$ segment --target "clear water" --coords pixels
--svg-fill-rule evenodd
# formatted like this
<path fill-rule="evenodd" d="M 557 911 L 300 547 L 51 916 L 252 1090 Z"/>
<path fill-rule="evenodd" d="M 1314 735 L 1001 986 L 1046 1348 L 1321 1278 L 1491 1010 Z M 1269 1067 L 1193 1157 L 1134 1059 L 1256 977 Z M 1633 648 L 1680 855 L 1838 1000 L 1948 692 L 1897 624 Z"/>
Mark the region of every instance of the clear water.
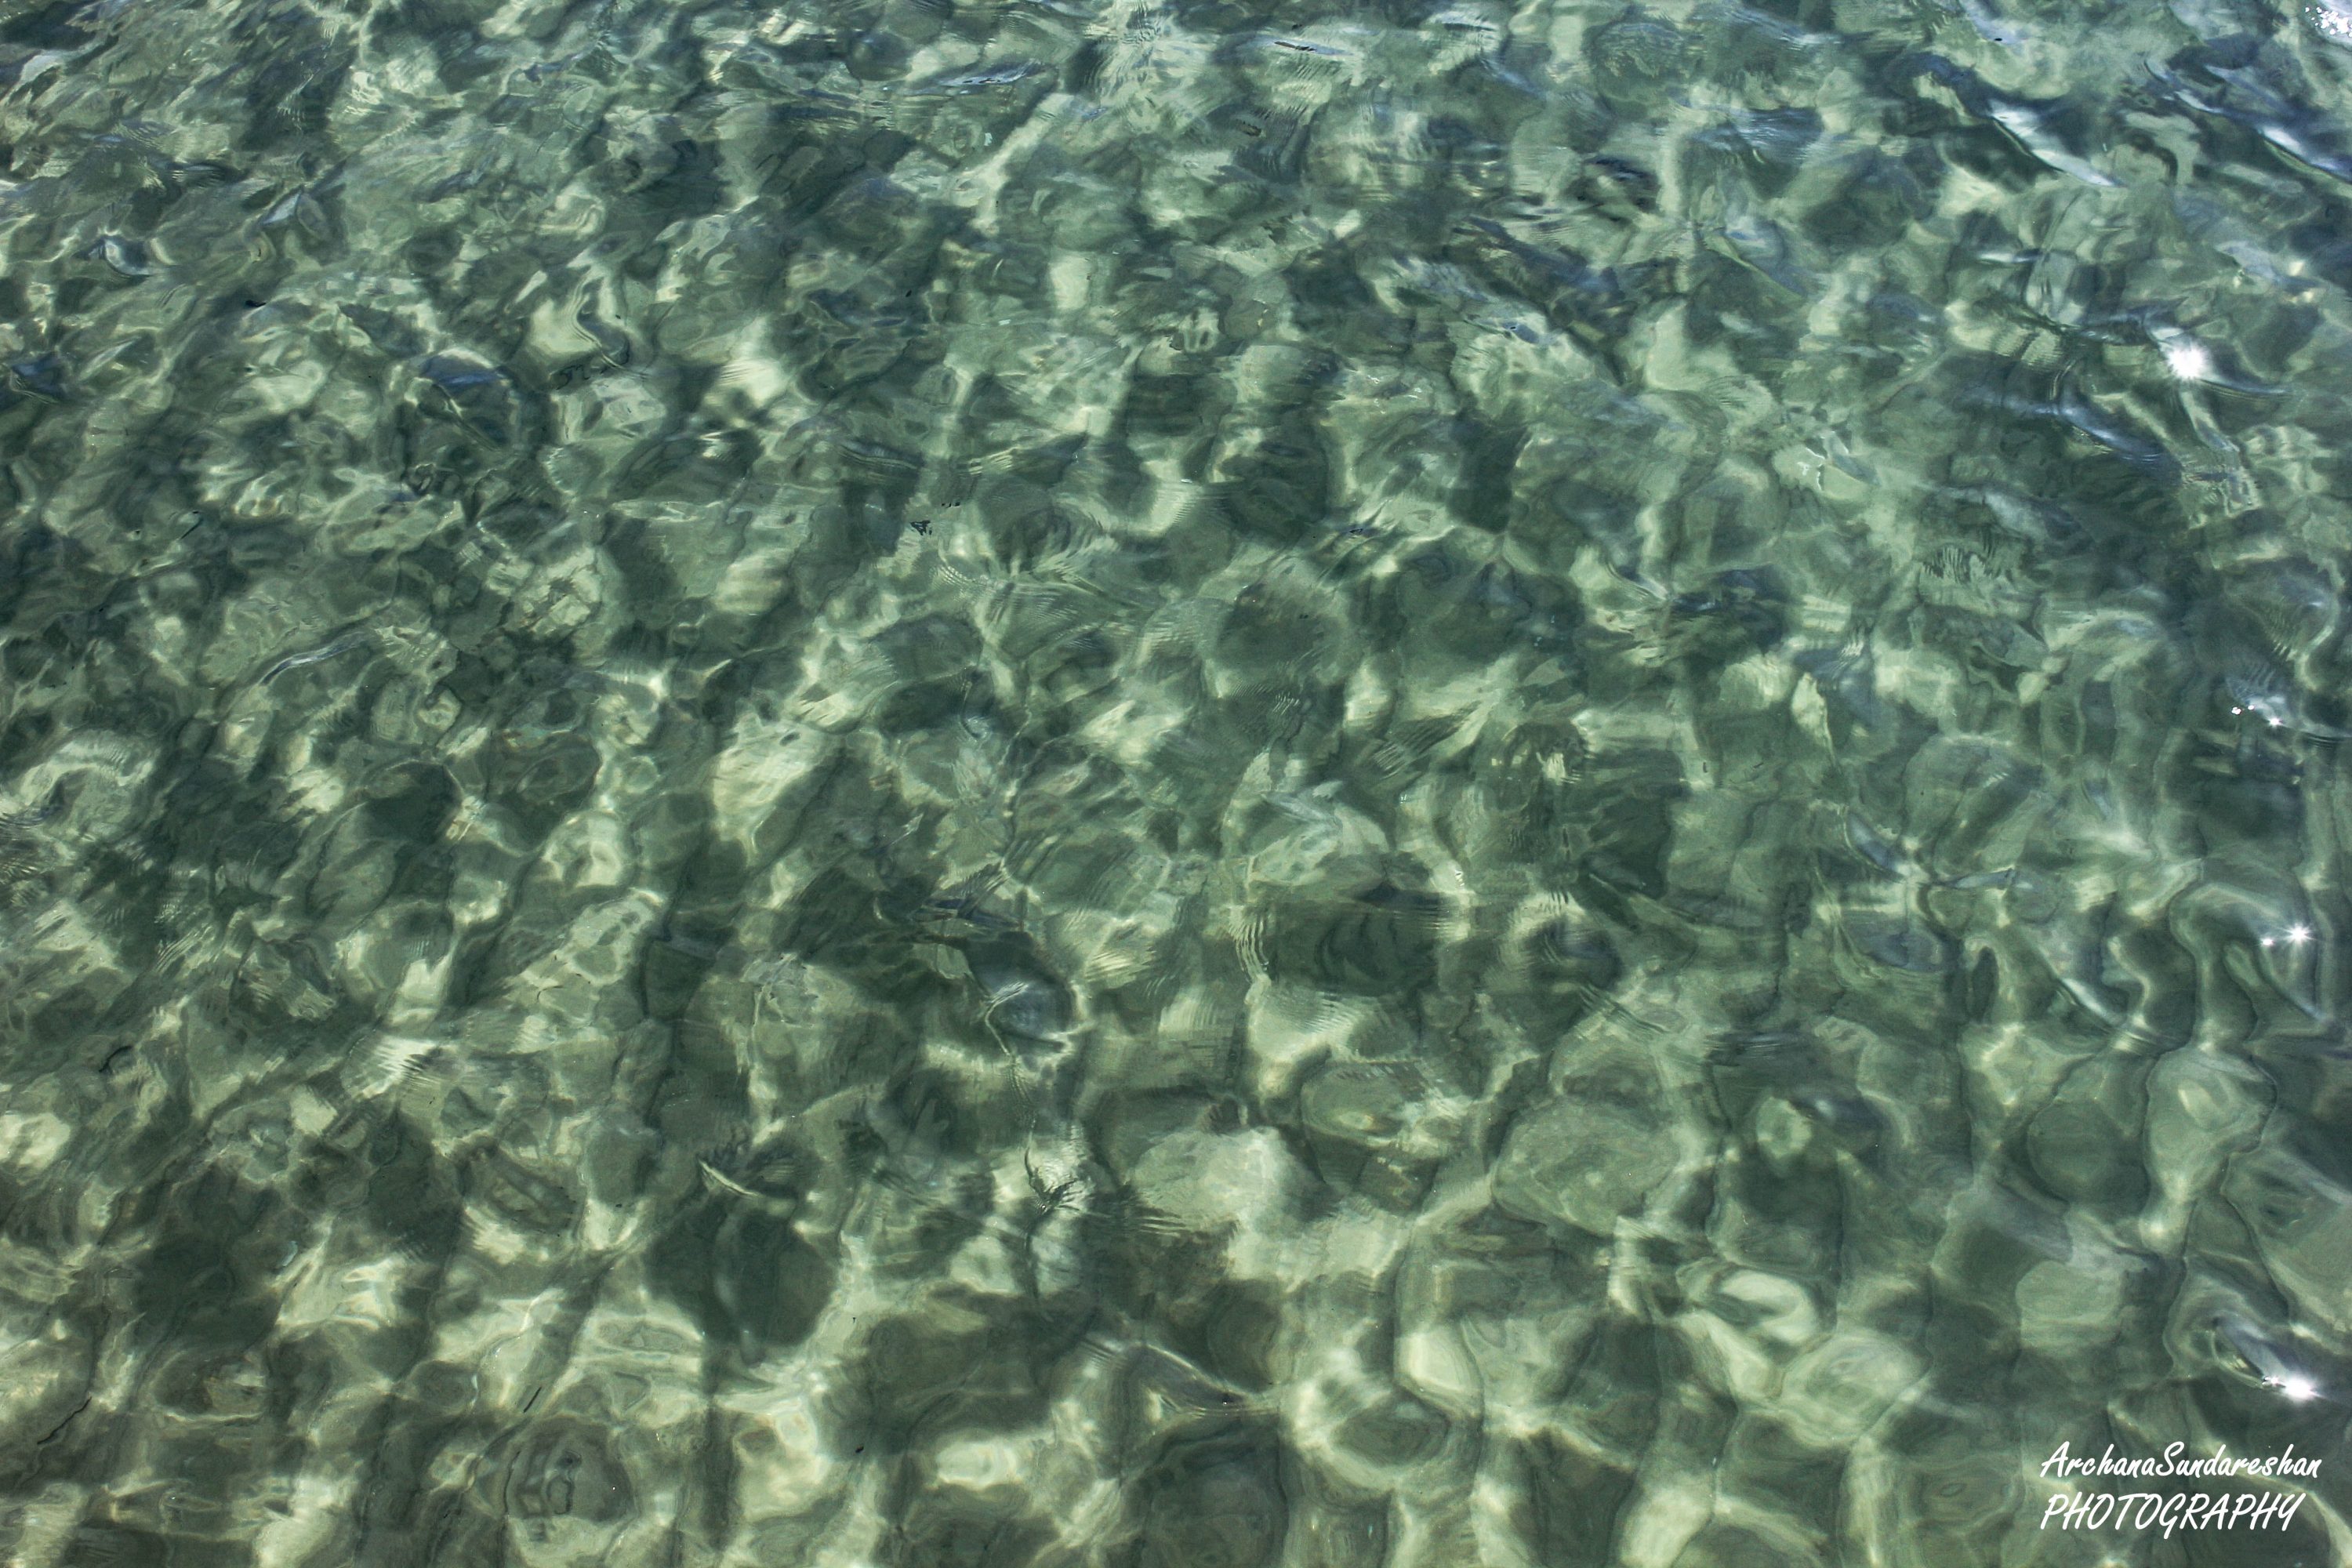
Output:
<path fill-rule="evenodd" d="M 2352 467 L 2352 6 L 1902 0 L 1724 5 L 1131 3 L 0 0 L 0 1547 L 13 1564 L 1045 1564 L 1109 1568 L 2333 1563 L 2352 1552 L 2352 1045 L 2347 1041 L 2347 491 Z M 2324 1458 L 2286 1532 L 2041 1530 L 2057 1444 Z"/>

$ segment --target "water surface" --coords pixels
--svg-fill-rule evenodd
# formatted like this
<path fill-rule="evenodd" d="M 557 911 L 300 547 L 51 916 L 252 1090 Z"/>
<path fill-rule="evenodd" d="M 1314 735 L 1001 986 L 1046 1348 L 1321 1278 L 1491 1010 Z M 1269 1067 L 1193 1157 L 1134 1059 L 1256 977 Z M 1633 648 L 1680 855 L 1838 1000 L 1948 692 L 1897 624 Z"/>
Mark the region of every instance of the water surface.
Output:
<path fill-rule="evenodd" d="M 2346 487 L 2352 482 L 2352 11 L 2246 3 L 1223 4 L 0 1 L 0 1543 L 22 1565 L 797 1564 L 1189 1568 L 2336 1562 L 2352 1552 L 2341 1442 L 2352 1379 L 2352 1063 L 2345 1019 Z M 2285 1533 L 2041 1531 L 2057 1444 L 2324 1458 Z"/>

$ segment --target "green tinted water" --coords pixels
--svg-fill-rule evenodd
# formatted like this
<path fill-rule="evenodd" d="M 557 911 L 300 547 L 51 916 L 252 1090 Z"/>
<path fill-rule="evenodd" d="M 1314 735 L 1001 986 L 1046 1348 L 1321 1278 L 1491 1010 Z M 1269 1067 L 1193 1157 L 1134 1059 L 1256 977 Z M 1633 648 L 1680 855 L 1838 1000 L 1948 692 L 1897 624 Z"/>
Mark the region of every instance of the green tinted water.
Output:
<path fill-rule="evenodd" d="M 2347 445 L 2352 438 L 2352 25 L 2341 5 L 1792 0 L 1731 5 L 980 3 L 0 3 L 0 1543 L 15 1564 L 1041 1564 L 1118 1568 L 2336 1562 L 2352 1552 L 2340 1453 L 2352 1374 L 2352 1074 L 2344 1022 Z M 2287 1531 L 2043 1530 L 2058 1444 L 2325 1458 Z"/>

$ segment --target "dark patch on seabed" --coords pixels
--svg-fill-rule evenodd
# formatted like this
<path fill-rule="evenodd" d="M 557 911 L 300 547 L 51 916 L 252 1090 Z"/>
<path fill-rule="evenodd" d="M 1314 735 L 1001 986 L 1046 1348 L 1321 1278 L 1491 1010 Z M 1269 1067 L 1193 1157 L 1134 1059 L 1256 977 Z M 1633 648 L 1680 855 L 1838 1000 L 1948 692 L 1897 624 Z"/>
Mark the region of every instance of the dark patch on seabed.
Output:
<path fill-rule="evenodd" d="M 1757 0 L 1751 5 L 1270 1 L 0 0 L 0 1552 L 25 1568 L 798 1564 L 861 1568 L 1375 1568 L 2336 1563 L 2352 1552 L 2352 1058 L 2345 955 L 2352 690 L 2352 5 L 2221 0 Z M 2285 1529 L 2043 1528 L 2058 1444 L 2321 1459 Z"/>

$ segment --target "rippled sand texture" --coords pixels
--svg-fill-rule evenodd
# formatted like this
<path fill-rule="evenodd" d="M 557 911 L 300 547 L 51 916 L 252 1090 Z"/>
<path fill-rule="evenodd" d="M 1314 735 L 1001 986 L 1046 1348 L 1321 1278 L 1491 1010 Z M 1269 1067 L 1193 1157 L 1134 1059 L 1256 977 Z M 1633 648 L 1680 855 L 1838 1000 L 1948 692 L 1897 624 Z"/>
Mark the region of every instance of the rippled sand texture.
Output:
<path fill-rule="evenodd" d="M 1045 1564 L 1119 1568 L 2328 1562 L 2352 1552 L 2352 1081 L 2347 1037 L 2345 488 L 2352 482 L 2352 63 L 2340 6 L 1759 3 L 1757 8 L 1390 4 L 298 4 L 4 0 L 0 42 L 0 1543 L 16 1564 Z M 2288 1536 L 2043 1533 L 2040 1463 L 2060 1441 L 2323 1458 Z"/>

